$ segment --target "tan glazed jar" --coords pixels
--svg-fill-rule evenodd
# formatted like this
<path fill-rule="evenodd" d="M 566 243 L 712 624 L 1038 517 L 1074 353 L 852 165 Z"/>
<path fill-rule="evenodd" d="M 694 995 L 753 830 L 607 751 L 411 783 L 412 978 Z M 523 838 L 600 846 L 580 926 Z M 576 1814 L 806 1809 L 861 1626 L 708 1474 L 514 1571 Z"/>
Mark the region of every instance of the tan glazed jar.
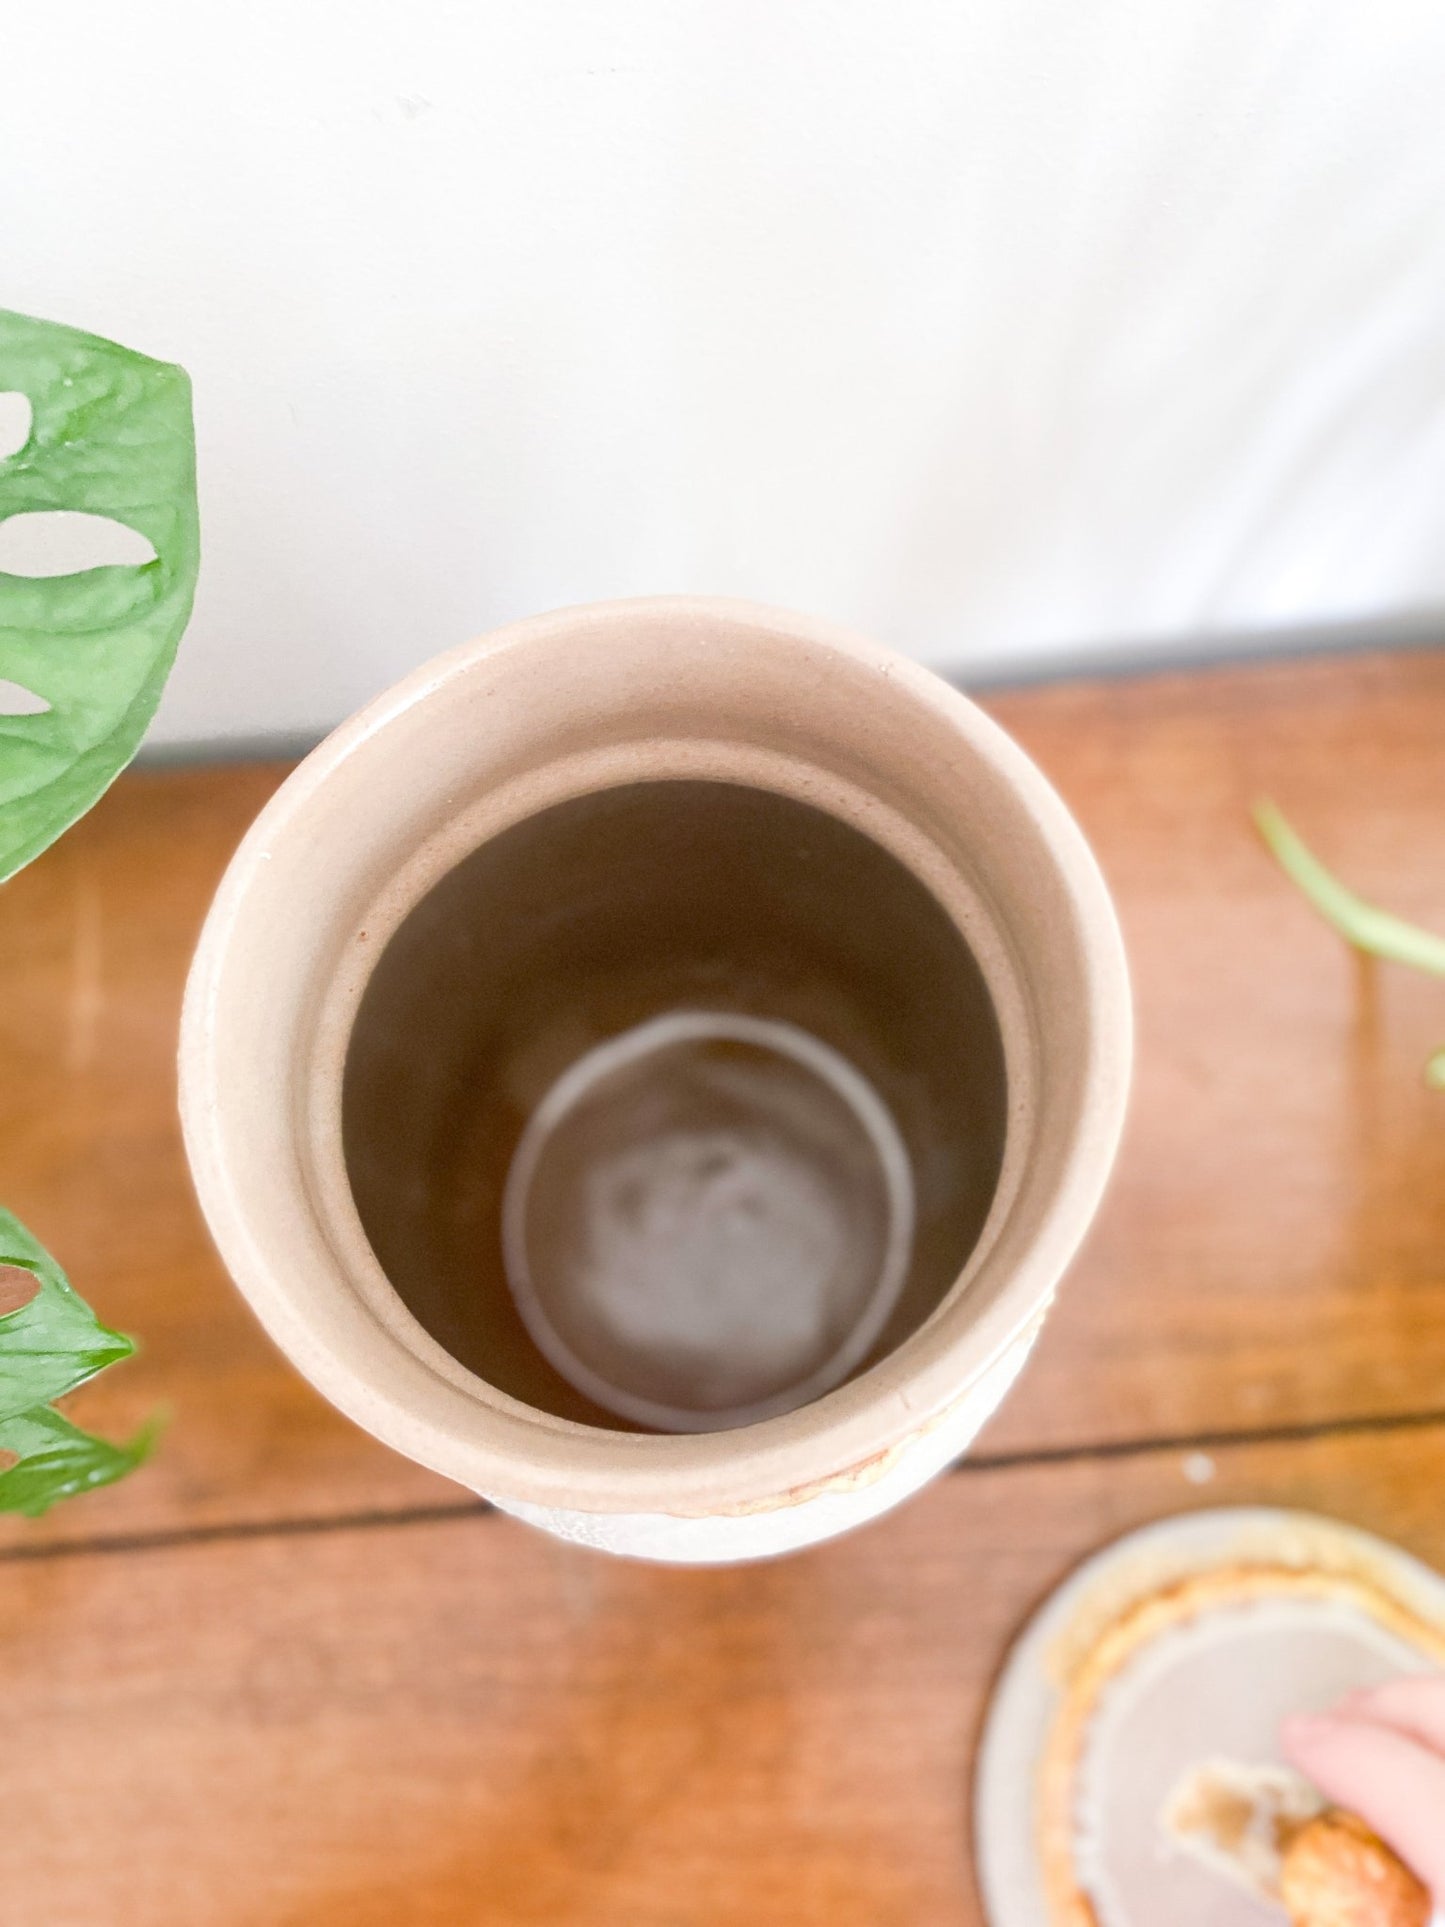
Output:
<path fill-rule="evenodd" d="M 210 912 L 186 995 L 180 1088 L 187 1146 L 202 1204 L 225 1261 L 273 1339 L 329 1399 L 386 1443 L 558 1536 L 632 1556 L 692 1562 L 741 1560 L 805 1546 L 877 1516 L 963 1452 L 1017 1376 L 1108 1176 L 1126 1101 L 1132 1031 L 1125 963 L 1108 893 L 1080 833 L 1042 776 L 1000 730 L 950 685 L 886 649 L 808 618 L 739 602 L 661 597 L 562 611 L 509 626 L 426 665 L 335 733 L 293 773 L 242 843 Z"/>

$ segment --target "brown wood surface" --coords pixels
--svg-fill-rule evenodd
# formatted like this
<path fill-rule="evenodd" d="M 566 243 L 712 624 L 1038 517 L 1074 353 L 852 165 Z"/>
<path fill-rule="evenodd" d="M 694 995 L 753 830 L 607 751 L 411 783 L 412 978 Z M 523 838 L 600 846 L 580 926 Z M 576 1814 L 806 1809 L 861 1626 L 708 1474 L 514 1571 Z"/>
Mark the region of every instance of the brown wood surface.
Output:
<path fill-rule="evenodd" d="M 1445 1425 L 1431 1429 L 1224 1449 L 1206 1490 L 1187 1482 L 1178 1452 L 957 1472 L 867 1532 L 768 1566 L 694 1573 L 636 1566 L 553 1544 L 496 1513 L 437 1522 L 176 1543 L 123 1555 L 68 1550 L 0 1565 L 0 1660 L 7 1743 L 0 1753 L 0 1918 L 68 1927 L 788 1927 L 971 1927 L 980 1922 L 968 1818 L 972 1751 L 991 1675 L 1021 1619 L 1083 1553 L 1131 1526 L 1183 1506 L 1267 1500 L 1321 1509 L 1390 1533 L 1413 1551 L 1445 1564 Z"/>
<path fill-rule="evenodd" d="M 145 1355 L 75 1396 L 76 1416 L 117 1433 L 163 1404 L 173 1421 L 154 1463 L 126 1484 L 31 1523 L 0 1520 L 0 1702 L 6 1713 L 0 1921 L 321 1925 L 327 1922 L 971 1922 L 964 1782 L 983 1689 L 1021 1615 L 1080 1554 L 1125 1527 L 1184 1504 L 1244 1498 L 1306 1503 L 1383 1531 L 1445 1563 L 1445 1100 L 1423 1089 L 1422 1060 L 1445 1036 L 1445 984 L 1357 963 L 1291 894 L 1252 835 L 1246 807 L 1266 791 L 1359 890 L 1445 930 L 1445 652 L 1418 652 L 1059 685 L 989 699 L 1076 810 L 1116 892 L 1135 974 L 1140 1033 L 1136 1099 L 1114 1188 L 1026 1376 L 970 1462 L 900 1515 L 851 1540 L 773 1567 L 712 1575 L 642 1571 L 550 1546 L 382 1449 L 328 1410 L 274 1354 L 219 1271 L 189 1195 L 174 1117 L 174 1031 L 188 953 L 227 855 L 284 770 L 262 765 L 131 774 L 73 834 L 0 894 L 0 1197 L 46 1239 L 109 1320 L 142 1334 Z M 1184 1447 L 1202 1440 L 1219 1463 L 1218 1481 L 1201 1492 L 1182 1479 Z"/>
<path fill-rule="evenodd" d="M 990 704 L 1059 785 L 1095 847 L 1119 907 L 1135 985 L 1138 1057 L 1130 1122 L 1109 1197 L 1020 1392 L 988 1434 L 992 1449 L 1296 1425 L 1445 1407 L 1445 1101 L 1423 1084 L 1425 1056 L 1445 1041 L 1445 982 L 1359 959 L 1284 882 L 1247 816 L 1254 799 L 1271 795 L 1320 855 L 1361 893 L 1445 933 L 1445 651 L 1269 665 L 1039 689 Z"/>

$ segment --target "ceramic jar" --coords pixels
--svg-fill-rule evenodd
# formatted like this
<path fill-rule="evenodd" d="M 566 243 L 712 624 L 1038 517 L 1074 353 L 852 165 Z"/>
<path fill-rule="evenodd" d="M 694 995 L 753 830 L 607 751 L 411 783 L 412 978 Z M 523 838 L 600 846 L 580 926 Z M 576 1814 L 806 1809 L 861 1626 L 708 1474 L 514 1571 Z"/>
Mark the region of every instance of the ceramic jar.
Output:
<path fill-rule="evenodd" d="M 1107 891 L 1079 831 L 1043 777 L 999 728 L 949 684 L 885 648 L 801 616 L 730 601 L 660 598 L 568 610 L 517 623 L 430 662 L 331 736 L 282 786 L 236 854 L 208 918 L 187 993 L 180 1054 L 184 1134 L 201 1201 L 226 1264 L 272 1337 L 324 1395 L 380 1439 L 549 1532 L 613 1552 L 691 1563 L 743 1559 L 797 1548 L 866 1521 L 913 1492 L 964 1450 L 1018 1374 L 1106 1181 L 1124 1113 L 1132 1034 L 1124 955 Z"/>

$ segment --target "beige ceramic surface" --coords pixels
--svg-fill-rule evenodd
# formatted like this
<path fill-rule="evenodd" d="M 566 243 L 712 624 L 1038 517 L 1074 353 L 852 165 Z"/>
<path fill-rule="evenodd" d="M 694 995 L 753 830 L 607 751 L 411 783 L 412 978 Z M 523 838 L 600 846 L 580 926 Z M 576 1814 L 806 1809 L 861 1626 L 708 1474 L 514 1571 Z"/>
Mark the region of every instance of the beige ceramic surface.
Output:
<path fill-rule="evenodd" d="M 181 1089 L 187 1144 L 202 1204 L 231 1272 L 276 1341 L 334 1403 L 396 1448 L 564 1535 L 644 1556 L 716 1559 L 783 1550 L 852 1526 L 915 1488 L 965 1445 L 1010 1382 L 1098 1200 L 1118 1139 L 1129 1076 L 1130 1018 L 1124 958 L 1107 892 L 1077 829 L 1042 777 L 1001 731 L 947 684 L 887 650 L 804 617 L 738 603 L 668 597 L 565 611 L 517 624 L 431 662 L 336 733 L 287 782 L 242 844 L 213 907 L 194 966 L 182 1028 Z M 807 803 L 862 831 L 927 886 L 974 952 L 997 1017 L 1008 1081 L 1002 1169 L 985 1226 L 956 1284 L 925 1322 L 861 1375 L 807 1406 L 734 1431 L 661 1436 L 584 1424 L 524 1403 L 459 1364 L 418 1322 L 391 1286 L 362 1230 L 342 1153 L 342 1077 L 352 1026 L 376 960 L 405 917 L 465 855 L 546 807 L 617 785 L 676 779 L 744 785 Z"/>

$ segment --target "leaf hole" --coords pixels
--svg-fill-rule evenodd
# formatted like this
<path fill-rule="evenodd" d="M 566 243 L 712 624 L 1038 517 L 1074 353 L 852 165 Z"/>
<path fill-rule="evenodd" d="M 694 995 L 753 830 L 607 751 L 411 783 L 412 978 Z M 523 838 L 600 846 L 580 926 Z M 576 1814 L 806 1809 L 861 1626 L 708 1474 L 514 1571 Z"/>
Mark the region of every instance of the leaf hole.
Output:
<path fill-rule="evenodd" d="M 0 677 L 0 717 L 35 715 L 49 712 L 52 706 L 45 698 L 14 681 Z"/>
<path fill-rule="evenodd" d="M 0 1317 L 4 1317 L 22 1309 L 36 1298 L 41 1290 L 41 1282 L 38 1276 L 26 1267 L 0 1262 Z"/>
<path fill-rule="evenodd" d="M 0 460 L 6 459 L 20 452 L 29 443 L 33 428 L 33 408 L 27 395 L 17 391 L 0 391 Z"/>
<path fill-rule="evenodd" d="M 155 560 L 156 550 L 144 535 L 111 517 L 73 510 L 21 511 L 0 522 L 0 572 L 31 578 L 67 576 L 104 566 L 135 566 Z"/>

